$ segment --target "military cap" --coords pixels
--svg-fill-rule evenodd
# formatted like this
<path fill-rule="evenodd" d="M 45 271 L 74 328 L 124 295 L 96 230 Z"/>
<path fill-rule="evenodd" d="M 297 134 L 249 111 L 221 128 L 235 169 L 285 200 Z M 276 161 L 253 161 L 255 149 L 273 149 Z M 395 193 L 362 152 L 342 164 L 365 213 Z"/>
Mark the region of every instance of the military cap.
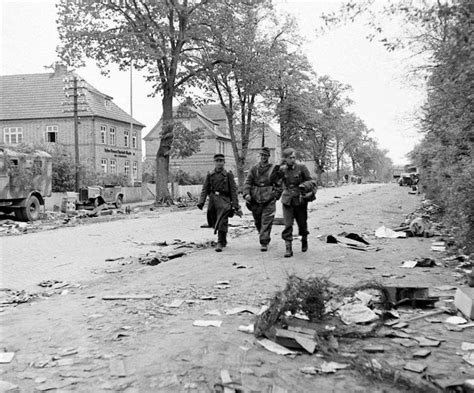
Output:
<path fill-rule="evenodd" d="M 271 155 L 270 150 L 268 147 L 262 147 L 261 151 L 260 152 L 261 155 L 265 155 L 269 156 Z"/>
<path fill-rule="evenodd" d="M 213 159 L 216 160 L 220 159 L 224 160 L 224 158 L 225 158 L 223 154 L 219 153 L 217 154 L 215 154 Z"/>

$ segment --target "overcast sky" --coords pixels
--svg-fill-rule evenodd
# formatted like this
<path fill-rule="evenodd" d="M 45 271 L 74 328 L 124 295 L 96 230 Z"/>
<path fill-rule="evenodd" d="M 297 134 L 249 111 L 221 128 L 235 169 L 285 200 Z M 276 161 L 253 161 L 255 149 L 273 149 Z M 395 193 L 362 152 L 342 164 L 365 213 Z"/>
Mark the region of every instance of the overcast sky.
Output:
<path fill-rule="evenodd" d="M 406 155 L 420 138 L 416 131 L 414 118 L 424 98 L 422 89 L 413 86 L 407 77 L 411 60 L 407 54 L 389 53 L 379 44 L 365 39 L 367 32 L 361 24 L 342 27 L 318 37 L 315 32 L 320 12 L 336 10 L 340 0 L 316 1 L 281 0 L 281 6 L 296 17 L 306 41 L 305 50 L 317 73 L 321 75 L 326 74 L 353 87 L 350 97 L 356 102 L 350 109 L 363 119 L 369 128 L 373 128 L 375 137 L 382 148 L 389 150 L 389 157 L 397 164 L 407 163 Z M 54 49 L 59 43 L 55 22 L 55 0 L 2 0 L 0 4 L 1 22 L 1 75 L 52 72 L 44 67 L 58 60 Z M 80 75 L 100 91 L 113 97 L 115 102 L 128 112 L 130 107 L 129 73 L 112 72 L 109 77 L 103 77 L 91 61 L 87 67 L 76 70 Z M 161 102 L 159 97 L 147 97 L 152 88 L 136 73 L 133 79 L 133 116 L 146 125 L 143 136 L 154 126 L 161 114 Z"/>

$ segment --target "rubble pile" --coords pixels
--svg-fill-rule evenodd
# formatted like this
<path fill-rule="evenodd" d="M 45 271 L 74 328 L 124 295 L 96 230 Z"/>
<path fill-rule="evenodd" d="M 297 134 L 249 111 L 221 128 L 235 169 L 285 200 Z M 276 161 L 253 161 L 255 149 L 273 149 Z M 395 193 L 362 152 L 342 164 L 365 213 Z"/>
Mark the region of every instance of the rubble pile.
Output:
<path fill-rule="evenodd" d="M 445 338 L 448 331 L 471 331 L 474 325 L 469 319 L 474 317 L 474 292 L 464 288 L 387 287 L 372 281 L 348 288 L 336 286 L 324 278 L 310 278 L 305 280 L 291 275 L 284 290 L 277 292 L 267 307 L 257 315 L 253 330 L 261 347 L 280 355 L 295 356 L 301 354 L 318 354 L 312 365 L 299 369 L 302 373 L 312 375 L 324 373 L 334 373 L 348 368 L 355 369 L 379 379 L 397 381 L 415 391 L 438 391 L 453 383 L 453 376 L 446 377 L 436 363 L 429 366 L 422 361 L 429 356 L 435 348 L 440 348 L 437 356 L 457 348 L 457 341 L 450 342 Z M 456 391 L 464 392 L 463 386 L 471 380 L 461 375 L 469 374 L 469 367 L 474 366 L 474 342 L 464 342 L 456 352 L 460 356 L 459 377 Z M 445 333 L 440 332 L 435 336 L 421 333 L 420 326 L 428 329 L 438 322 Z M 418 374 L 423 378 L 411 378 L 410 373 Z M 432 290 L 438 291 L 438 296 L 432 296 Z"/>
<path fill-rule="evenodd" d="M 0 234 L 9 235 L 17 235 L 26 233 L 31 231 L 37 229 L 39 225 L 37 224 L 23 222 L 7 219 L 1 221 L 0 228 Z"/>
<path fill-rule="evenodd" d="M 18 304 L 27 303 L 36 297 L 38 295 L 29 293 L 23 290 L 15 290 L 6 288 L 2 288 L 0 291 L 0 307 L 4 307 Z"/>

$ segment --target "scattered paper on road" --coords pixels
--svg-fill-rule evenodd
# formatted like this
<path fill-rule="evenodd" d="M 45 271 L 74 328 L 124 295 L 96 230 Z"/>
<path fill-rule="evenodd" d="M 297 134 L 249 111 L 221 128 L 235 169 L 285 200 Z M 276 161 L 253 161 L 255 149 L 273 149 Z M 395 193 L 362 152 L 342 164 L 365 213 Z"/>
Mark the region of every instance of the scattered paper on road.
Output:
<path fill-rule="evenodd" d="M 375 236 L 379 238 L 405 238 L 407 233 L 403 232 L 397 232 L 391 229 L 384 226 L 380 226 L 375 232 Z"/>
<path fill-rule="evenodd" d="M 413 260 L 406 260 L 408 261 L 403 261 L 403 263 L 401 267 L 406 268 L 412 268 L 416 267 L 417 263 L 417 261 Z"/>
<path fill-rule="evenodd" d="M 461 347 L 462 350 L 465 351 L 474 351 L 474 343 L 466 342 L 462 342 Z"/>
<path fill-rule="evenodd" d="M 254 332 L 254 324 L 250 324 L 248 325 L 241 325 L 238 327 L 238 331 L 244 332 L 246 333 L 253 334 Z"/>
<path fill-rule="evenodd" d="M 225 311 L 225 314 L 228 315 L 232 315 L 241 313 L 248 312 L 252 314 L 258 314 L 260 310 L 258 307 L 248 306 L 239 306 Z"/>
<path fill-rule="evenodd" d="M 0 364 L 10 363 L 13 359 L 15 355 L 15 353 L 13 352 L 0 352 Z"/>
<path fill-rule="evenodd" d="M 207 311 L 204 315 L 208 315 L 221 316 L 221 312 L 217 309 L 213 309 L 215 310 L 211 310 Z"/>
<path fill-rule="evenodd" d="M 446 323 L 457 325 L 461 325 L 467 323 L 467 321 L 465 318 L 457 316 L 451 316 L 446 319 L 445 322 Z"/>
<path fill-rule="evenodd" d="M 404 369 L 410 371 L 414 372 L 419 373 L 423 372 L 427 367 L 426 365 L 419 363 L 411 362 L 407 362 L 409 363 L 405 364 Z"/>
<path fill-rule="evenodd" d="M 172 303 L 166 304 L 163 305 L 170 308 L 179 308 L 182 304 L 184 301 L 184 299 L 176 299 L 171 302 Z"/>
<path fill-rule="evenodd" d="M 202 327 L 220 327 L 222 323 L 222 321 L 214 320 L 195 320 L 193 324 L 193 326 Z"/>
<path fill-rule="evenodd" d="M 338 312 L 343 322 L 348 325 L 355 323 L 366 323 L 374 321 L 378 319 L 378 316 L 369 308 L 360 303 L 355 303 L 353 304 L 348 304 L 341 307 Z"/>
<path fill-rule="evenodd" d="M 280 355 L 295 355 L 298 353 L 296 352 L 288 349 L 270 340 L 266 339 L 257 340 L 257 342 L 267 350 Z"/>

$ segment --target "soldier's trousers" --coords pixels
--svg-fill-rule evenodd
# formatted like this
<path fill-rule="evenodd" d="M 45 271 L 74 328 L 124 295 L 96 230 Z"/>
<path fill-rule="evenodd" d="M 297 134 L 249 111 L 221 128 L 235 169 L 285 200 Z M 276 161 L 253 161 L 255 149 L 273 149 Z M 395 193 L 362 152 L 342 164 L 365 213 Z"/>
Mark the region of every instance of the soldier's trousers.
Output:
<path fill-rule="evenodd" d="M 282 239 L 286 241 L 293 241 L 293 223 L 295 219 L 298 227 L 299 236 L 306 236 L 310 233 L 308 232 L 307 219 L 308 216 L 307 211 L 307 202 L 303 202 L 301 205 L 295 206 L 282 205 L 283 211 L 283 215 L 285 227 L 282 233 Z"/>
<path fill-rule="evenodd" d="M 252 213 L 254 220 L 256 228 L 259 232 L 259 236 L 260 244 L 266 245 L 270 242 L 271 238 L 271 231 L 275 215 L 276 207 L 276 201 L 271 201 L 265 204 L 258 204 L 252 205 Z"/>

